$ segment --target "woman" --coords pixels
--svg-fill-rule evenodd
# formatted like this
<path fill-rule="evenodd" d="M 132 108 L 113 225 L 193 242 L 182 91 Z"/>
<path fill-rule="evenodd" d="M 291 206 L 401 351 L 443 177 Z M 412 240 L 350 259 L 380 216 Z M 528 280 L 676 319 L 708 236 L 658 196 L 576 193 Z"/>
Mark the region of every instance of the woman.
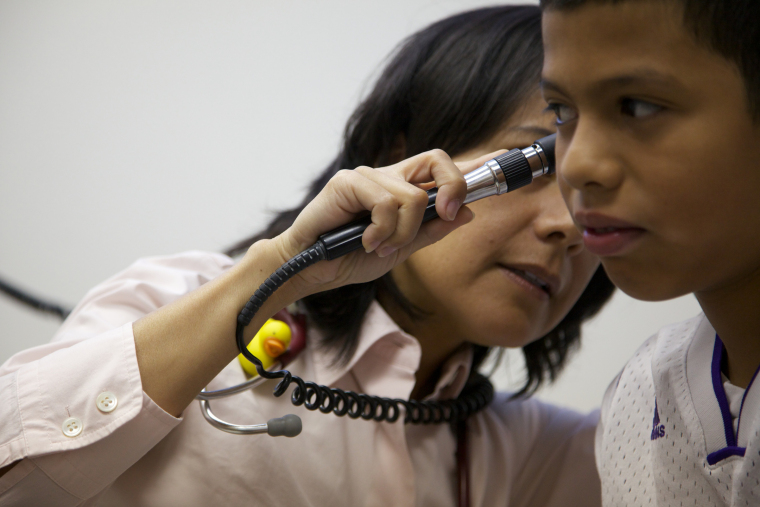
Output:
<path fill-rule="evenodd" d="M 529 377 L 518 394 L 529 394 L 563 367 L 568 349 L 579 340 L 579 323 L 599 309 L 613 290 L 593 256 L 584 251 L 553 179 L 546 178 L 515 192 L 462 206 L 466 188 L 461 173 L 481 165 L 501 149 L 523 146 L 553 131 L 553 114 L 545 112 L 537 90 L 541 62 L 539 9 L 530 6 L 483 9 L 448 18 L 414 35 L 399 49 L 370 94 L 350 119 L 341 153 L 314 183 L 302 206 L 280 214 L 263 233 L 240 243 L 229 254 L 246 253 L 236 264 L 227 256 L 194 252 L 170 257 L 143 260 L 88 293 L 50 345 L 17 354 L 1 368 L 0 465 L 13 464 L 0 479 L 0 502 L 4 505 L 449 505 L 520 505 L 599 504 L 599 493 L 592 451 L 595 416 L 586 417 L 533 401 L 497 396 L 492 405 L 467 420 L 469 492 L 460 502 L 457 489 L 456 439 L 448 425 L 415 425 L 357 420 L 291 407 L 286 397 L 273 398 L 270 384 L 213 404 L 216 415 L 234 423 L 260 422 L 292 411 L 303 419 L 303 433 L 293 440 L 231 435 L 210 427 L 196 408 L 185 410 L 202 388 L 216 389 L 245 381 L 234 342 L 235 318 L 247 299 L 268 275 L 323 234 L 369 209 L 373 222 L 362 238 L 366 251 L 310 267 L 284 285 L 263 305 L 245 332 L 248 341 L 272 314 L 296 301 L 308 316 L 308 346 L 288 368 L 297 375 L 329 386 L 386 397 L 417 400 L 456 398 L 492 346 L 524 347 Z M 416 184 L 439 186 L 436 209 L 442 218 L 418 227 L 427 196 Z"/>

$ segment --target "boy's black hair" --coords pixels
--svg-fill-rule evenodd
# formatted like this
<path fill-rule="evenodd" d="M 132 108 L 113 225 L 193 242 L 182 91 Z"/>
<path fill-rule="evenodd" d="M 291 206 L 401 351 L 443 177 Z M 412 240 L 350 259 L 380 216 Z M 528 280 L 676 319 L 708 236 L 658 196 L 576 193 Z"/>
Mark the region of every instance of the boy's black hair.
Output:
<path fill-rule="evenodd" d="M 756 123 L 760 123 L 760 1 L 756 0 L 660 0 L 664 3 L 677 3 L 683 7 L 684 24 L 692 33 L 698 42 L 715 51 L 728 60 L 736 64 L 744 80 L 751 114 Z M 540 0 L 541 9 L 572 9 L 588 4 L 613 4 L 633 1 L 637 0 Z"/>
<path fill-rule="evenodd" d="M 539 6 L 504 6 L 470 11 L 444 19 L 411 36 L 401 45 L 380 76 L 372 91 L 351 116 L 346 127 L 341 150 L 336 158 L 314 181 L 301 206 L 278 213 L 265 230 L 236 244 L 227 251 L 230 256 L 242 253 L 256 241 L 277 236 L 288 228 L 303 209 L 339 170 L 363 165 L 376 167 L 390 164 L 398 138 L 403 135 L 406 147 L 405 158 L 435 148 L 441 148 L 452 156 L 465 152 L 496 135 L 508 119 L 538 87 L 543 57 Z M 304 298 L 302 302 L 312 322 L 325 333 L 323 344 L 336 352 L 338 361 L 347 361 L 355 351 L 364 314 L 379 293 L 415 318 L 426 318 L 401 293 L 389 273 L 374 282 L 350 285 Z M 580 323 L 597 312 L 615 289 L 600 266 L 579 300 L 560 324 L 544 337 L 523 348 L 527 369 L 527 380 L 518 395 L 531 394 L 548 378 L 553 380 L 564 365 L 569 351 L 580 341 Z M 489 348 L 476 346 L 473 372 L 489 352 Z"/>

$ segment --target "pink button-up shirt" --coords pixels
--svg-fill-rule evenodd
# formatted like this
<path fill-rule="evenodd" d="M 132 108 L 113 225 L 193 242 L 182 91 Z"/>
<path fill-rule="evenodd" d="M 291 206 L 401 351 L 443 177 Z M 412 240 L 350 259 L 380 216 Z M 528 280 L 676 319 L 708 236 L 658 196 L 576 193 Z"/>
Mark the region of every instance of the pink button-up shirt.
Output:
<path fill-rule="evenodd" d="M 0 467 L 20 460 L 0 481 L 0 506 L 208 506 L 212 505 L 303 506 L 456 506 L 456 442 L 448 424 L 421 426 L 353 420 L 291 406 L 288 396 L 273 398 L 271 381 L 251 391 L 211 403 L 220 418 L 238 424 L 254 424 L 292 412 L 303 418 L 303 433 L 292 439 L 262 435 L 239 436 L 222 432 L 207 424 L 195 402 L 177 419 L 163 411 L 142 391 L 131 322 L 189 292 L 228 269 L 234 261 L 224 255 L 192 252 L 169 257 L 144 259 L 89 292 L 49 344 L 20 352 L 0 367 Z M 472 506 L 600 505 L 600 491 L 592 453 L 597 414 L 583 415 L 535 401 L 511 401 L 501 393 L 487 409 L 468 419 Z M 363 322 L 358 348 L 347 366 L 337 366 L 318 347 L 308 346 L 288 369 L 301 376 L 322 384 L 393 398 L 409 398 L 422 352 L 416 339 L 401 330 L 376 302 L 372 304 Z M 468 376 L 472 352 L 464 347 L 445 364 L 432 398 L 455 398 Z M 215 390 L 247 380 L 238 362 L 233 360 L 208 387 Z M 98 408 L 97 397 L 105 391 L 116 396 L 116 408 L 107 413 Z M 82 427 L 70 426 L 64 434 L 64 420 L 77 418 Z M 309 343 L 313 345 L 319 336 L 309 329 Z"/>

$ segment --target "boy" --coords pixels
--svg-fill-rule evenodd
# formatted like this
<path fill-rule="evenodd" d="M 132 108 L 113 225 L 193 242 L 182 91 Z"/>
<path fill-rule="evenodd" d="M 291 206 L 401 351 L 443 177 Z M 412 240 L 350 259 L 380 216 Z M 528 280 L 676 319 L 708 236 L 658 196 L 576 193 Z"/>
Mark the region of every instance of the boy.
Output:
<path fill-rule="evenodd" d="M 665 329 L 646 342 L 609 388 L 603 404 L 596 451 L 605 505 L 760 505 L 760 385 L 752 385 L 760 360 L 760 4 L 757 0 L 542 0 L 545 55 L 542 86 L 545 98 L 558 118 L 558 177 L 566 201 L 588 249 L 600 256 L 611 281 L 631 296 L 645 300 L 662 300 L 694 292 L 705 314 Z"/>

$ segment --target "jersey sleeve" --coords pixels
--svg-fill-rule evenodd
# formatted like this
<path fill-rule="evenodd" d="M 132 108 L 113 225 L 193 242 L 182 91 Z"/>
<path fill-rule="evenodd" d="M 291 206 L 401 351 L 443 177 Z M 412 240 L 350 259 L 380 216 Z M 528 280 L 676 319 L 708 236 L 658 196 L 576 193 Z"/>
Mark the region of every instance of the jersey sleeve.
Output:
<path fill-rule="evenodd" d="M 613 400 L 623 372 L 622 370 L 613 380 L 609 385 L 604 394 L 600 411 L 600 417 L 595 436 L 595 454 L 596 462 L 600 464 L 600 450 L 602 447 L 601 443 L 604 433 L 610 419 L 610 413 L 612 401 Z"/>
<path fill-rule="evenodd" d="M 191 291 L 220 274 L 233 263 L 222 255 L 192 252 L 175 256 L 141 260 L 90 291 L 72 313 L 49 344 L 22 351 L 0 366 L 0 467 L 16 463 L 10 471 L 0 478 L 0 505 L 77 505 L 94 498 L 181 422 L 165 412 L 143 392 L 135 350 L 132 322 Z"/>

